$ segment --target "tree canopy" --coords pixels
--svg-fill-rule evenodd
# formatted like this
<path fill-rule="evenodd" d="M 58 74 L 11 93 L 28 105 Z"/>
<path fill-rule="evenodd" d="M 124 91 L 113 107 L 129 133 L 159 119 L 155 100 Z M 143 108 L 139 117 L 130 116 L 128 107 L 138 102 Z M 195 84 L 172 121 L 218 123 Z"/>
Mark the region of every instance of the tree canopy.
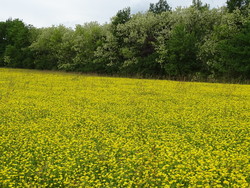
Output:
<path fill-rule="evenodd" d="M 52 70 L 76 71 L 88 73 L 96 73 L 112 75 L 164 78 L 176 79 L 205 80 L 227 79 L 250 80 L 250 34 L 250 11 L 249 0 L 228 0 L 226 6 L 212 9 L 207 4 L 203 4 L 200 0 L 193 0 L 193 4 L 189 7 L 179 7 L 173 10 L 165 0 L 159 0 L 159 2 L 150 5 L 148 11 L 132 14 L 129 7 L 119 10 L 115 16 L 111 18 L 111 22 L 101 25 L 96 22 L 92 22 L 81 25 L 77 25 L 74 29 L 68 28 L 62 25 L 45 28 L 36 28 L 30 25 L 26 25 L 21 19 L 9 19 L 4 22 L 0 22 L 0 67 L 29 68 Z"/>
<path fill-rule="evenodd" d="M 159 2 L 155 3 L 156 4 L 152 3 L 150 4 L 149 11 L 153 12 L 154 13 L 159 14 L 166 11 L 170 11 L 171 9 L 171 8 L 167 2 L 166 0 L 159 0 Z"/>

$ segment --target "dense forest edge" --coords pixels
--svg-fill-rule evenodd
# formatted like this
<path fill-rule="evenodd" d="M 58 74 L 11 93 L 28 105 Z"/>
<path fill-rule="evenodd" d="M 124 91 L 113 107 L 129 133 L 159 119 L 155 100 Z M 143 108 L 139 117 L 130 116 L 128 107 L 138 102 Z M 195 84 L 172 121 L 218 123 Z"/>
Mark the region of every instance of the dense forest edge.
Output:
<path fill-rule="evenodd" d="M 165 0 L 160 0 L 157 4 L 150 4 L 148 11 L 132 14 L 129 7 L 121 10 L 107 23 L 102 25 L 96 22 L 85 23 L 84 25 L 78 25 L 73 29 L 63 25 L 40 28 L 25 24 L 21 19 L 9 19 L 4 22 L 0 22 L 0 67 L 20 68 L 46 70 L 58 70 L 118 76 L 152 78 L 199 81 L 236 81 L 243 84 L 250 80 L 250 9 L 249 0 L 228 0 L 225 7 L 211 8 L 208 4 L 204 4 L 199 0 L 194 0 L 190 7 L 179 7 L 173 10 Z"/>

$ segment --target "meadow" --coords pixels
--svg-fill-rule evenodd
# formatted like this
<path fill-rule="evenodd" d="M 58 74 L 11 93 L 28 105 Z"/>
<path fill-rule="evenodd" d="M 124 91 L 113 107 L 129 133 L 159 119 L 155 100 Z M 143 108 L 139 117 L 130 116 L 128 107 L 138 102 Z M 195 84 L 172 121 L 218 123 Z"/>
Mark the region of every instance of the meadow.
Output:
<path fill-rule="evenodd" d="M 0 187 L 126 187 L 232 187 L 245 188 L 250 187 L 250 85 L 186 82 L 102 77 L 68 73 L 38 71 L 0 68 Z"/>

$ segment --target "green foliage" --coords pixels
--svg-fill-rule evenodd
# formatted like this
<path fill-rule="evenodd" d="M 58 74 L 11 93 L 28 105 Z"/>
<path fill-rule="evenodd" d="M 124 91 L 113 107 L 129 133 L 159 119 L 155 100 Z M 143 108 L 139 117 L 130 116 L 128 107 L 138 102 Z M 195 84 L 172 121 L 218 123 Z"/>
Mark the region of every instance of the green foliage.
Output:
<path fill-rule="evenodd" d="M 76 55 L 75 56 L 73 60 L 74 67 L 76 71 L 87 72 L 94 72 L 98 71 L 99 67 L 99 64 L 93 63 L 95 59 L 95 52 L 97 49 L 102 43 L 103 33 L 103 29 L 99 24 L 95 22 L 91 22 L 91 23 L 86 24 L 83 26 L 78 25 L 75 30 L 74 36 L 74 40 L 73 49 Z"/>
<path fill-rule="evenodd" d="M 115 75 L 149 77 L 180 79 L 182 78 L 194 80 L 219 79 L 224 78 L 229 79 L 249 79 L 249 40 L 250 8 L 248 0 L 241 1 L 227 0 L 227 7 L 210 9 L 209 5 L 203 3 L 199 0 L 193 0 L 193 4 L 190 7 L 184 8 L 179 7 L 172 11 L 166 0 L 159 0 L 159 2 L 150 5 L 149 11 L 133 14 L 132 15 L 129 7 L 118 11 L 108 24 L 101 25 L 95 22 L 87 23 L 83 25 L 77 25 L 74 30 L 61 25 L 38 29 L 26 24 L 17 19 L 13 20 L 10 19 L 5 22 L 0 22 L 0 66 L 43 69 L 56 69 L 68 71 L 76 71 L 88 73 L 97 73 Z"/>
<path fill-rule="evenodd" d="M 117 27 L 122 24 L 124 24 L 130 20 L 131 16 L 131 9 L 129 7 L 118 11 L 116 15 L 117 16 L 114 16 L 111 20 L 111 27 L 110 27 L 112 34 L 116 37 L 117 37 L 117 41 L 118 40 L 120 39 L 116 36 L 118 35 Z"/>
<path fill-rule="evenodd" d="M 62 41 L 59 46 L 56 53 L 57 53 L 58 60 L 57 67 L 58 69 L 68 71 L 74 71 L 73 60 L 76 55 L 76 53 L 74 49 L 73 50 L 74 42 L 74 38 L 75 40 L 74 33 L 75 33 L 73 30 L 64 28 L 62 31 L 61 41 L 62 39 Z"/>
<path fill-rule="evenodd" d="M 1 22 L 0 25 L 0 66 L 14 67 L 18 67 L 20 68 L 24 67 L 23 63 L 28 61 L 27 58 L 28 51 L 28 47 L 31 43 L 30 38 L 30 27 L 32 26 L 26 26 L 22 21 L 18 19 L 12 20 L 13 19 L 9 19 L 5 22 Z"/>
<path fill-rule="evenodd" d="M 193 0 L 192 4 L 192 8 L 193 7 L 199 10 L 204 10 L 209 9 L 209 5 L 207 4 L 203 5 L 203 4 L 201 0 Z"/>
<path fill-rule="evenodd" d="M 230 38 L 225 39 L 220 41 L 218 45 L 218 51 L 220 52 L 221 56 L 222 65 L 222 70 L 221 70 L 227 77 L 231 77 L 245 79 L 250 79 L 250 22 L 245 25 L 244 25 L 242 29 Z"/>
<path fill-rule="evenodd" d="M 130 8 L 125 8 L 123 9 L 118 11 L 116 15 L 111 19 L 111 23 L 108 25 L 104 25 L 103 28 L 103 34 L 101 40 L 99 40 L 98 44 L 94 53 L 94 60 L 93 60 L 95 67 L 96 65 L 97 71 L 95 72 L 110 74 L 116 74 L 120 73 L 121 66 L 124 59 L 122 54 L 122 50 L 119 48 L 122 48 L 124 44 L 123 37 L 119 31 L 119 27 L 120 27 L 128 22 L 131 18 L 131 12 Z"/>
<path fill-rule="evenodd" d="M 166 0 L 159 0 L 158 2 L 154 4 L 152 3 L 150 4 L 149 11 L 155 13 L 155 14 L 159 14 L 166 11 L 171 11 L 171 7 L 169 5 Z"/>
<path fill-rule="evenodd" d="M 150 12 L 149 13 L 143 14 L 139 13 L 133 16 L 130 21 L 123 25 L 121 25 L 118 29 L 121 38 L 123 38 L 123 46 L 120 50 L 123 58 L 122 70 L 121 71 L 126 74 L 131 73 L 129 74 L 151 75 L 157 75 L 160 67 L 155 61 L 155 52 L 154 43 L 156 40 L 156 32 L 159 28 L 159 21 L 158 16 Z"/>
<path fill-rule="evenodd" d="M 110 27 L 109 26 L 106 33 L 102 44 L 98 47 L 97 48 L 95 52 L 95 58 L 94 63 L 100 67 L 102 67 L 103 68 L 99 71 L 102 73 L 111 74 L 118 74 L 119 72 L 120 66 L 121 68 L 122 57 L 120 53 L 119 46 L 117 39 L 110 31 Z"/>
<path fill-rule="evenodd" d="M 4 22 L 0 22 L 0 66 L 4 66 L 5 65 L 4 60 L 4 53 L 7 45 L 6 36 L 6 25 L 8 25 Z"/>
<path fill-rule="evenodd" d="M 230 13 L 231 12 L 232 12 L 237 9 L 242 10 L 246 9 L 249 4 L 250 1 L 248 0 L 227 0 L 226 5 L 227 3 L 227 7 Z"/>
<path fill-rule="evenodd" d="M 116 15 L 116 16 L 111 19 L 111 24 L 115 26 L 117 26 L 117 25 L 126 23 L 130 18 L 131 14 L 131 10 L 130 7 L 129 7 L 118 11 Z"/>
<path fill-rule="evenodd" d="M 66 51 L 64 48 L 65 47 L 63 42 L 64 36 L 67 32 L 70 32 L 70 29 L 67 28 L 61 25 L 62 26 L 55 27 L 55 26 L 48 28 L 41 29 L 36 41 L 34 41 L 30 47 L 30 49 L 34 52 L 35 56 L 35 62 L 34 60 L 35 68 L 40 69 L 57 69 L 59 64 L 66 56 L 67 55 L 63 53 Z"/>
<path fill-rule="evenodd" d="M 199 70 L 198 67 L 196 63 L 196 53 L 197 49 L 196 44 L 196 38 L 194 32 L 190 32 L 186 30 L 186 26 L 183 24 L 176 24 L 170 33 L 170 37 L 168 41 L 166 42 L 165 46 L 160 53 L 161 60 L 162 64 L 168 76 L 179 76 L 183 77 Z"/>
<path fill-rule="evenodd" d="M 212 31 L 210 35 L 207 36 L 205 41 L 201 47 L 199 56 L 203 62 L 207 64 L 211 76 L 215 78 L 226 78 L 227 80 L 234 79 L 249 79 L 247 75 L 248 64 L 247 59 L 245 63 L 242 62 L 241 58 L 247 58 L 249 57 L 248 53 L 249 43 L 246 42 L 241 44 L 236 42 L 243 42 L 239 37 L 245 29 L 244 29 L 248 23 L 248 18 L 243 15 L 238 9 L 232 13 L 221 13 L 220 20 L 217 24 L 215 24 Z M 244 36 L 245 40 L 247 41 L 247 36 Z M 241 45 L 245 43 L 247 45 Z M 238 55 L 240 51 L 241 55 Z"/>

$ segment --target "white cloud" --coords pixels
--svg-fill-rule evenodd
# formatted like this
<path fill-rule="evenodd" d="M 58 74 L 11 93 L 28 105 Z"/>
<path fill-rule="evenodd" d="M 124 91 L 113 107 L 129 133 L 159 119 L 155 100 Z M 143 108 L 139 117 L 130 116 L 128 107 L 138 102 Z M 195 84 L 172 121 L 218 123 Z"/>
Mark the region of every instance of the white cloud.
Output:
<path fill-rule="evenodd" d="M 72 27 L 76 24 L 82 24 L 86 22 L 95 21 L 102 23 L 109 22 L 111 17 L 115 15 L 117 11 L 122 9 L 126 7 L 131 7 L 133 13 L 140 11 L 144 11 L 148 9 L 150 3 L 155 3 L 159 0 L 21 0 L 1 0 L 0 13 L 0 20 L 3 21 L 11 17 L 14 18 L 18 18 L 29 24 L 32 24 L 37 27 L 47 27 L 53 25 L 64 24 Z M 171 7 L 184 6 L 189 6 L 192 2 L 192 0 L 168 0 L 168 2 Z M 221 6 L 225 4 L 225 0 L 203 0 L 213 7 Z"/>

